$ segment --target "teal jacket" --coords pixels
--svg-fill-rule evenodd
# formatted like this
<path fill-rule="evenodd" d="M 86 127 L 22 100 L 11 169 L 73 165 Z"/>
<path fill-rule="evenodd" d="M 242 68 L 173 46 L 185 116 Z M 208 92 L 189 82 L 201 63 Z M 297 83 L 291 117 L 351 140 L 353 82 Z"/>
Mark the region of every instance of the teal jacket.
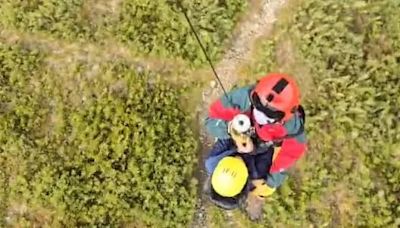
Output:
<path fill-rule="evenodd" d="M 306 139 L 305 132 L 301 130 L 304 125 L 304 119 L 298 111 L 292 118 L 284 123 L 276 124 L 270 124 L 261 126 L 257 132 L 258 137 L 259 135 L 266 133 L 270 139 L 280 139 L 280 150 L 275 150 L 273 158 L 274 157 L 271 168 L 264 171 L 268 173 L 267 184 L 271 187 L 277 187 L 282 184 L 282 183 L 285 178 L 287 169 L 294 165 L 294 164 L 304 153 L 306 149 Z M 227 96 L 223 96 L 212 104 L 209 109 L 208 115 L 205 121 L 205 127 L 212 136 L 219 139 L 228 139 L 231 137 L 228 133 L 228 124 L 236 115 L 241 113 L 247 115 L 251 118 L 253 109 L 250 98 L 250 94 L 254 87 L 254 85 L 244 87 L 235 89 L 227 93 Z M 291 135 L 296 135 L 292 137 Z"/>

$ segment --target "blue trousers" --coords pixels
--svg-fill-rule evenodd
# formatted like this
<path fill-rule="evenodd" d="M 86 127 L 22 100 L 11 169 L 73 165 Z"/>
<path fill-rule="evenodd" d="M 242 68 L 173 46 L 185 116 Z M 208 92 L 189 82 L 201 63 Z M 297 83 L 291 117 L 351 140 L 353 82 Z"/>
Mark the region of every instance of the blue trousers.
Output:
<path fill-rule="evenodd" d="M 238 153 L 235 145 L 233 139 L 219 139 L 213 146 L 205 162 L 205 167 L 208 175 L 211 175 L 220 160 L 227 156 L 240 156 L 245 162 L 249 172 L 250 179 L 266 179 L 269 171 L 269 169 L 272 164 L 273 150 L 272 148 L 268 148 L 264 151 L 259 151 L 255 154 L 246 154 Z"/>

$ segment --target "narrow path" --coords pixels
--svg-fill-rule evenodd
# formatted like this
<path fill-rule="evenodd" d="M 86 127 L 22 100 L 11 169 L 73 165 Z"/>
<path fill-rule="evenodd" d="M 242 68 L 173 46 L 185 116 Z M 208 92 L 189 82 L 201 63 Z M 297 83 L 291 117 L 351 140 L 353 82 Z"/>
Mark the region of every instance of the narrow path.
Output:
<path fill-rule="evenodd" d="M 276 14 L 283 6 L 286 2 L 286 0 L 262 0 L 257 5 L 258 8 L 251 11 L 252 15 L 249 15 L 246 20 L 239 24 L 239 28 L 235 34 L 237 34 L 232 43 L 231 49 L 229 48 L 221 61 L 217 66 L 217 72 L 225 88 L 228 90 L 234 85 L 238 76 L 238 70 L 250 57 L 255 43 L 258 39 L 264 36 L 267 36 L 271 33 L 274 23 L 277 19 Z M 220 96 L 222 91 L 218 88 L 214 88 L 211 95 L 214 99 Z"/>
<path fill-rule="evenodd" d="M 273 25 L 276 20 L 276 13 L 282 8 L 286 2 L 286 0 L 261 0 L 259 1 L 252 1 L 253 6 L 251 7 L 250 14 L 239 24 L 237 29 L 234 34 L 234 38 L 231 43 L 231 47 L 227 50 L 223 58 L 217 66 L 216 70 L 226 90 L 229 90 L 234 84 L 238 77 L 238 70 L 250 57 L 256 40 L 271 33 Z M 204 118 L 206 117 L 209 104 L 222 95 L 222 91 L 216 83 L 212 82 L 209 87 L 204 89 L 202 95 L 203 97 L 199 115 L 200 133 L 200 138 L 202 146 L 201 154 L 199 156 L 199 163 L 200 169 L 198 176 L 200 180 L 200 188 L 202 188 L 206 175 L 203 166 L 204 160 L 212 144 L 212 139 L 208 138 L 203 125 Z M 199 199 L 198 210 L 195 216 L 193 227 L 207 227 L 207 212 L 206 207 L 207 201 L 203 195 L 201 195 L 201 199 Z M 227 224 L 234 226 L 234 221 L 228 221 Z M 230 220 L 232 219 L 231 216 L 228 216 Z"/>

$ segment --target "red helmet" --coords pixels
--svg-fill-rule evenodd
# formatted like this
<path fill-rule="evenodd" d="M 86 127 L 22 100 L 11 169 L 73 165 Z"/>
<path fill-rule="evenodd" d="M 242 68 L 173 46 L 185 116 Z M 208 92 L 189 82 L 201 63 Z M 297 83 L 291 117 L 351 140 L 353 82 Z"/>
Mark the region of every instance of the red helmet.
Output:
<path fill-rule="evenodd" d="M 292 117 L 300 103 L 300 94 L 299 89 L 294 79 L 289 76 L 289 75 L 277 73 L 271 73 L 259 80 L 258 84 L 255 87 L 251 94 L 251 98 L 252 102 L 256 109 L 262 112 L 269 117 L 274 119 L 286 121 Z"/>

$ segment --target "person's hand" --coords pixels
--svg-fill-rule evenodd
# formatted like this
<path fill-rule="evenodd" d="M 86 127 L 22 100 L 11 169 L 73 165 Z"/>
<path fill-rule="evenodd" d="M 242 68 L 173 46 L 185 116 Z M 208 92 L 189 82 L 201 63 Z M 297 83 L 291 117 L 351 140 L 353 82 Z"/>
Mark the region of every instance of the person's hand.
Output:
<path fill-rule="evenodd" d="M 235 140 L 237 148 L 237 151 L 240 153 L 249 153 L 253 152 L 254 148 L 254 144 L 251 138 L 246 135 L 243 135 L 246 137 L 242 137 L 239 139 Z"/>
<path fill-rule="evenodd" d="M 265 142 L 268 142 L 274 140 L 274 139 L 283 137 L 288 134 L 287 133 L 286 129 L 281 125 L 277 124 L 270 124 L 259 127 L 261 126 L 256 127 L 257 129 L 257 131 L 256 132 L 258 137 Z"/>
<path fill-rule="evenodd" d="M 229 123 L 228 126 L 228 131 L 232 138 L 234 140 L 237 147 L 237 151 L 240 153 L 251 153 L 254 149 L 254 144 L 250 136 L 246 135 L 247 134 L 237 132 L 234 128 L 233 128 L 231 123 Z"/>
<path fill-rule="evenodd" d="M 273 194 L 274 193 L 276 189 L 268 186 L 263 179 L 255 179 L 257 180 L 252 180 L 252 183 L 255 187 L 250 193 L 259 197 L 260 197 L 264 198 L 269 196 Z"/>

